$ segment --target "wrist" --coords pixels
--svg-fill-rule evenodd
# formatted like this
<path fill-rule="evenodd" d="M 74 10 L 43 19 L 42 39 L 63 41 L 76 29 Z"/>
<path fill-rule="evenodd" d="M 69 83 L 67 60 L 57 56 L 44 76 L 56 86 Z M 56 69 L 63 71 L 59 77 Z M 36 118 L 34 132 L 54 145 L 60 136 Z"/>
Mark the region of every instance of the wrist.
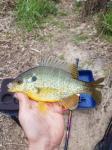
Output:
<path fill-rule="evenodd" d="M 49 144 L 46 140 L 42 139 L 40 140 L 39 140 L 36 142 L 29 142 L 29 150 L 45 150 L 45 148 L 49 146 Z"/>
<path fill-rule="evenodd" d="M 54 147 L 50 145 L 49 141 L 46 140 L 46 139 L 42 139 L 36 142 L 29 142 L 29 150 L 58 150 L 58 147 Z"/>

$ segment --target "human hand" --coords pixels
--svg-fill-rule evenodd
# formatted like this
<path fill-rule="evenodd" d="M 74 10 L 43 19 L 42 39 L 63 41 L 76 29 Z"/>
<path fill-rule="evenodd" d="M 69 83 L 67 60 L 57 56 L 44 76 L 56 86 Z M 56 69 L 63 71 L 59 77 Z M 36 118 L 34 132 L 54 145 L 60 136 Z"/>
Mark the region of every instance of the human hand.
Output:
<path fill-rule="evenodd" d="M 30 100 L 29 100 L 27 96 L 22 94 L 23 93 L 16 93 L 16 97 L 19 101 L 19 120 L 22 127 L 28 139 L 29 145 L 29 150 L 54 150 L 58 148 L 62 140 L 64 133 L 64 120 L 62 112 L 62 108 L 56 104 L 51 104 L 47 105 L 48 109 L 48 111 L 44 113 L 39 111 L 37 106 L 38 104 L 37 102 Z"/>

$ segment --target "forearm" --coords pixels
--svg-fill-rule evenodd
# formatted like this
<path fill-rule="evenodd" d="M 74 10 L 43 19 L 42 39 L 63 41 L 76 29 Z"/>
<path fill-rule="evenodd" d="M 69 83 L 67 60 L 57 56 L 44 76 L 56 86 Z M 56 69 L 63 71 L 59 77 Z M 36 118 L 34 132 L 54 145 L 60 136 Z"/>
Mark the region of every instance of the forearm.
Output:
<path fill-rule="evenodd" d="M 34 143 L 30 142 L 29 145 L 29 150 L 59 150 L 59 149 L 58 145 L 57 147 L 55 147 L 52 146 L 44 140 L 40 140 L 42 141 L 38 141 L 37 143 Z"/>
<path fill-rule="evenodd" d="M 59 148 L 55 148 L 45 147 L 38 145 L 40 146 L 36 145 L 30 145 L 29 148 L 29 150 L 59 150 Z"/>

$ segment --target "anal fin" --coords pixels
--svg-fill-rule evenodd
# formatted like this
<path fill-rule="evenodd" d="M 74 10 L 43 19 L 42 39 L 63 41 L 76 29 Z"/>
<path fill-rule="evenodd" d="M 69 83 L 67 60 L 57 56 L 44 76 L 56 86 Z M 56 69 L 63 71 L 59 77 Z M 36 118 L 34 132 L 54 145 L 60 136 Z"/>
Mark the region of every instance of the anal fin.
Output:
<path fill-rule="evenodd" d="M 71 109 L 76 108 L 77 105 L 79 101 L 79 96 L 75 95 L 71 95 L 73 96 L 70 96 L 66 98 L 65 98 L 60 102 L 58 103 L 66 109 Z"/>

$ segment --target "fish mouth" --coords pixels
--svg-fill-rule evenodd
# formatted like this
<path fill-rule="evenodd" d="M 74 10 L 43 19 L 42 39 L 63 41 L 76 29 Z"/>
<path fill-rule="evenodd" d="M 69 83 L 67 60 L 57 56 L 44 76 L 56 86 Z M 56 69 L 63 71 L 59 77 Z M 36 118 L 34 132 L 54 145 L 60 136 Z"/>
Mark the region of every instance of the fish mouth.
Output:
<path fill-rule="evenodd" d="M 21 93 L 25 94 L 27 93 L 23 91 L 18 89 L 13 88 L 9 88 L 8 91 L 8 92 L 15 93 Z"/>
<path fill-rule="evenodd" d="M 16 92 L 20 92 L 22 91 L 18 89 L 14 83 L 10 83 L 6 86 L 8 87 L 8 92 L 12 92 L 12 93 Z"/>
<path fill-rule="evenodd" d="M 11 83 L 10 82 L 7 86 L 9 92 L 13 92 L 13 84 Z"/>
<path fill-rule="evenodd" d="M 21 89 L 21 88 L 15 86 L 18 84 L 14 83 L 10 83 L 6 86 L 8 87 L 8 92 L 15 93 L 20 93 L 27 94 L 27 92 L 26 91 Z"/>

